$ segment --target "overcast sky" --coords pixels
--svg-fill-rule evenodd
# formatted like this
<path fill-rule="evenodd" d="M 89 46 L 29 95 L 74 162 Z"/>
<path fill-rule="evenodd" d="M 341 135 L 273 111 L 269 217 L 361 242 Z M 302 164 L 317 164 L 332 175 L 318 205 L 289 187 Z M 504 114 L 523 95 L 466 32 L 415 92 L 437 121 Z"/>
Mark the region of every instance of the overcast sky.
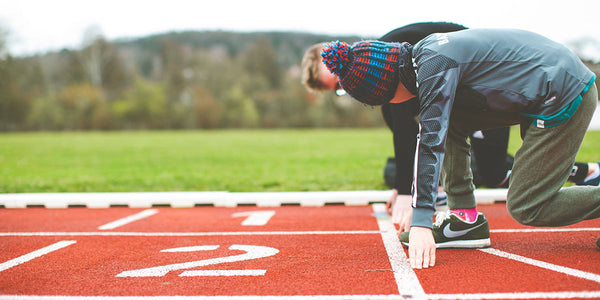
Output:
<path fill-rule="evenodd" d="M 139 0 L 12 0 L 0 0 L 0 26 L 9 32 L 8 44 L 12 54 L 29 54 L 51 50 L 79 47 L 82 43 L 85 30 L 96 25 L 107 39 L 141 36 L 175 30 L 188 30 L 283 31 L 289 30 L 331 34 L 356 34 L 366 37 L 378 37 L 395 28 L 415 22 L 434 21 L 448 21 L 462 24 L 468 27 L 520 28 L 537 32 L 562 43 L 568 43 L 574 40 L 596 41 L 600 44 L 600 0 L 510 0 L 498 1 L 476 0 L 415 0 L 371 1 L 307 0 L 300 1 L 280 0 L 171 0 L 167 1 Z M 600 60 L 600 45 L 589 51 Z"/>

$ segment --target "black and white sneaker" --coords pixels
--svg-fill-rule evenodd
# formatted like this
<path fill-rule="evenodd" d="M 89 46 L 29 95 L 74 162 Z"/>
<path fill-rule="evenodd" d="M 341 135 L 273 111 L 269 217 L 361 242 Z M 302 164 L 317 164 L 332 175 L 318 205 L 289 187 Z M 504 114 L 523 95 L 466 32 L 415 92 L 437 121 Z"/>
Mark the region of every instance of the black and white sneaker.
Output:
<path fill-rule="evenodd" d="M 467 222 L 452 212 L 448 212 L 445 217 L 438 215 L 436 222 L 433 226 L 432 232 L 436 244 L 436 248 L 485 248 L 491 245 L 490 240 L 489 223 L 482 213 L 479 213 L 477 219 L 473 222 Z M 409 246 L 409 232 L 403 232 L 400 236 L 400 240 L 403 245 Z"/>

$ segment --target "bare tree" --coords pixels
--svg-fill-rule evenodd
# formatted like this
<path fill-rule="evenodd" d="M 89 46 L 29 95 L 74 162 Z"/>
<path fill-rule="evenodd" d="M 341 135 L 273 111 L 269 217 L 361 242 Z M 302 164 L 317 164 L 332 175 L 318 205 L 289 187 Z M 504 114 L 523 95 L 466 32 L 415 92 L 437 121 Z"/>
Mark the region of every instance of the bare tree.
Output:
<path fill-rule="evenodd" d="M 92 26 L 87 28 L 84 34 L 82 50 L 79 53 L 81 62 L 89 78 L 91 84 L 96 87 L 102 87 L 103 83 L 103 71 L 105 66 L 111 58 L 113 49 L 104 38 L 99 26 Z"/>
<path fill-rule="evenodd" d="M 8 54 L 7 39 L 8 35 L 8 31 L 7 31 L 3 28 L 0 27 L 0 59 L 5 59 Z"/>
<path fill-rule="evenodd" d="M 131 73 L 116 46 L 104 38 L 100 30 L 97 26 L 92 26 L 87 29 L 84 35 L 83 47 L 78 53 L 78 58 L 86 77 L 93 86 L 102 89 L 110 98 L 110 95 L 117 95 L 133 82 L 131 78 Z"/>

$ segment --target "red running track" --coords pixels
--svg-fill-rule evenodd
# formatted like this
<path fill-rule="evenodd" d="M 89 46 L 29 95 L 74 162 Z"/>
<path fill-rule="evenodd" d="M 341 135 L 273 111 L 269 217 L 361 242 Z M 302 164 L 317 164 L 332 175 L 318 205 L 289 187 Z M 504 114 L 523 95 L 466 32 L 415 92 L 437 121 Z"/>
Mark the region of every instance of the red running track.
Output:
<path fill-rule="evenodd" d="M 133 298 L 138 299 L 187 298 L 202 299 L 285 299 L 582 299 L 600 299 L 600 251 L 594 244 L 600 233 L 600 219 L 562 228 L 536 228 L 519 225 L 508 216 L 504 203 L 479 207 L 488 219 L 492 230 L 492 247 L 484 250 L 460 249 L 438 250 L 436 267 L 423 270 L 411 270 L 388 217 L 369 206 L 347 206 L 301 207 L 297 206 L 220 208 L 216 207 L 135 209 L 127 208 L 92 209 L 84 208 L 53 209 L 37 208 L 0 210 L 0 299 L 105 299 Z"/>

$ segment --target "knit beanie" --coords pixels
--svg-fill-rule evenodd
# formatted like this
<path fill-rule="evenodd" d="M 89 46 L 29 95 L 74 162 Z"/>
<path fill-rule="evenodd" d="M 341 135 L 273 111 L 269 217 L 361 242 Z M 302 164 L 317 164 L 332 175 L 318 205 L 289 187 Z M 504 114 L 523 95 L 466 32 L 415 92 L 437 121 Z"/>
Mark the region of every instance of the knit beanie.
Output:
<path fill-rule="evenodd" d="M 377 41 L 366 41 L 355 43 L 351 48 L 347 43 L 336 41 L 324 45 L 321 54 L 324 63 L 330 72 L 338 76 L 341 87 L 356 100 L 369 105 L 380 105 L 389 102 L 394 96 L 401 77 L 410 77 L 407 81 L 412 81 L 407 89 L 416 95 L 416 88 L 414 71 L 412 67 L 411 52 L 412 46 L 407 43 L 389 43 Z M 407 66 L 411 67 L 407 70 L 402 69 Z M 408 86 L 403 78 L 403 85 Z"/>

